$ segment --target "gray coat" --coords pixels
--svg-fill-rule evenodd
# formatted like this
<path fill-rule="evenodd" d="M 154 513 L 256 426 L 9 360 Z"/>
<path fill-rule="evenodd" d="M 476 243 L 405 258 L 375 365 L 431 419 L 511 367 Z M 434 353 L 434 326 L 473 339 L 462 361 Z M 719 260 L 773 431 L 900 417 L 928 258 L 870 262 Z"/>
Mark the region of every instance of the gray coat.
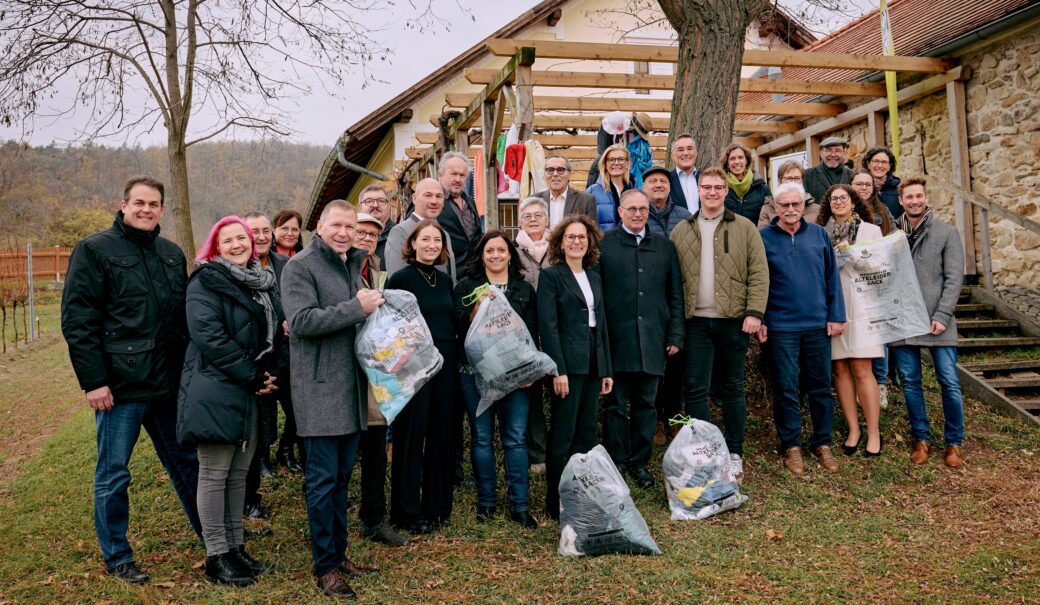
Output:
<path fill-rule="evenodd" d="M 359 249 L 350 249 L 345 264 L 336 252 L 315 235 L 308 247 L 290 259 L 283 270 L 281 283 L 282 301 L 289 327 L 291 387 L 298 435 L 302 437 L 322 437 L 348 435 L 367 428 L 367 379 L 356 361 L 354 348 L 356 331 L 367 316 L 356 297 L 361 288 L 360 265 L 367 253 Z"/>
<path fill-rule="evenodd" d="M 387 278 L 406 266 L 401 251 L 405 243 L 417 224 L 423 220 L 414 213 L 391 229 L 387 237 L 383 267 Z M 445 265 L 439 265 L 435 268 L 443 271 L 451 276 L 453 284 L 457 282 L 455 258 L 450 237 L 443 243 L 447 246 L 450 261 Z"/>
<path fill-rule="evenodd" d="M 902 344 L 920 346 L 957 346 L 957 328 L 954 313 L 963 283 L 964 253 L 958 230 L 932 215 L 926 219 L 928 223 L 925 230 L 912 247 L 912 256 L 925 305 L 932 320 L 942 323 L 947 329 L 938 336 L 927 334 L 908 339 L 895 345 Z"/>

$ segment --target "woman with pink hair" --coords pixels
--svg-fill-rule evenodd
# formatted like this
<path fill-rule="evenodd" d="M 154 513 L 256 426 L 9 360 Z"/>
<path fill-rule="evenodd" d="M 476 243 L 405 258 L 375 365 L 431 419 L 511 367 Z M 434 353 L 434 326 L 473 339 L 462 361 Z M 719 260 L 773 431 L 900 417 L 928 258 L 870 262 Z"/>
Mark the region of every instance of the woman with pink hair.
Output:
<path fill-rule="evenodd" d="M 226 216 L 215 223 L 195 260 L 197 268 L 190 278 L 185 295 L 190 341 L 186 354 L 179 392 L 177 434 L 181 443 L 197 446 L 199 463 L 198 508 L 206 550 L 205 575 L 212 581 L 238 586 L 250 585 L 268 567 L 249 556 L 245 551 L 242 521 L 246 475 L 259 438 L 257 396 L 273 392 L 286 364 L 286 349 L 281 330 L 275 329 L 282 323 L 275 274 L 260 266 L 249 227 L 237 216 Z"/>

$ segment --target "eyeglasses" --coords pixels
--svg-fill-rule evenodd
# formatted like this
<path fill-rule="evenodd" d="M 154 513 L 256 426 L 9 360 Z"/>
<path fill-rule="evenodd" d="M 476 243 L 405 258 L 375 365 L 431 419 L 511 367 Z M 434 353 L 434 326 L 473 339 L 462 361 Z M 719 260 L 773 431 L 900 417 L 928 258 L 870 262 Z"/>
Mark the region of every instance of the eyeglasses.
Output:
<path fill-rule="evenodd" d="M 797 175 L 793 176 L 780 176 L 780 182 L 802 182 L 803 180 L 802 176 Z"/>
<path fill-rule="evenodd" d="M 542 212 L 535 213 L 524 213 L 520 215 L 520 220 L 525 221 L 545 218 L 546 215 Z"/>
<path fill-rule="evenodd" d="M 649 213 L 649 209 L 648 205 L 643 207 L 623 207 L 620 209 L 626 212 L 626 213 L 636 215 L 647 214 Z"/>
<path fill-rule="evenodd" d="M 851 199 L 851 197 L 847 195 L 833 195 L 829 197 L 829 201 L 834 202 L 849 202 Z"/>
<path fill-rule="evenodd" d="M 878 166 L 884 165 L 886 166 L 891 164 L 887 158 L 875 158 L 869 161 L 869 165 L 880 165 Z"/>
<path fill-rule="evenodd" d="M 784 209 L 795 208 L 803 205 L 802 200 L 797 202 L 774 202 L 775 206 L 779 208 Z"/>
<path fill-rule="evenodd" d="M 390 204 L 389 200 L 382 198 L 374 199 L 370 199 L 364 200 L 360 202 L 361 205 L 372 206 L 387 206 Z"/>
<path fill-rule="evenodd" d="M 622 164 L 628 162 L 628 157 L 609 157 L 606 159 L 606 163 L 611 164 Z"/>
<path fill-rule="evenodd" d="M 357 232 L 357 237 L 359 240 L 370 239 L 376 239 L 379 237 L 379 233 L 375 232 L 367 231 L 358 229 Z"/>
<path fill-rule="evenodd" d="M 850 185 L 855 188 L 873 188 L 873 183 L 871 182 L 862 182 L 856 183 L 854 182 Z"/>
<path fill-rule="evenodd" d="M 586 241 L 588 238 L 588 236 L 584 234 L 568 234 L 570 235 L 565 235 L 565 239 L 570 242 L 577 242 Z"/>
<path fill-rule="evenodd" d="M 547 174 L 566 174 L 570 170 L 565 167 L 548 167 L 543 170 Z"/>

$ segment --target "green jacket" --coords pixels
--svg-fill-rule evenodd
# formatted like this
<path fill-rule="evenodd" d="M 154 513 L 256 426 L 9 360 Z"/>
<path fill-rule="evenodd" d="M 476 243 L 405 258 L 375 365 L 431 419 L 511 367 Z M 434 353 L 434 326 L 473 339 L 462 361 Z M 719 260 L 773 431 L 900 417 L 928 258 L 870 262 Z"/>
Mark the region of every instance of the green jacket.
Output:
<path fill-rule="evenodd" d="M 714 235 L 715 299 L 717 312 L 725 317 L 738 318 L 753 316 L 761 319 L 765 312 L 769 288 L 769 272 L 763 243 L 755 226 L 747 219 L 727 209 Z M 675 227 L 670 237 L 676 247 L 684 284 L 685 318 L 691 318 L 695 310 L 699 282 L 701 245 L 700 231 L 696 223 L 699 211 Z"/>

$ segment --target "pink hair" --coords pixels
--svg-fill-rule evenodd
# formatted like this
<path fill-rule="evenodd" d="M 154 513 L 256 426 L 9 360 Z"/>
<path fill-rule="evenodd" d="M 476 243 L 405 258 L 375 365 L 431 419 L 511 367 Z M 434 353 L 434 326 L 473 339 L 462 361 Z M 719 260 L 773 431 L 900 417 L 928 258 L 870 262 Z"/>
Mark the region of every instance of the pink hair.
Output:
<path fill-rule="evenodd" d="M 221 229 L 227 226 L 236 224 L 242 226 L 250 240 L 252 248 L 252 259 L 257 259 L 258 255 L 256 250 L 252 232 L 248 225 L 241 218 L 236 215 L 228 215 L 217 221 L 211 229 L 206 239 L 204 244 L 199 250 L 194 262 L 204 262 L 212 260 L 220 255 L 218 236 Z"/>

